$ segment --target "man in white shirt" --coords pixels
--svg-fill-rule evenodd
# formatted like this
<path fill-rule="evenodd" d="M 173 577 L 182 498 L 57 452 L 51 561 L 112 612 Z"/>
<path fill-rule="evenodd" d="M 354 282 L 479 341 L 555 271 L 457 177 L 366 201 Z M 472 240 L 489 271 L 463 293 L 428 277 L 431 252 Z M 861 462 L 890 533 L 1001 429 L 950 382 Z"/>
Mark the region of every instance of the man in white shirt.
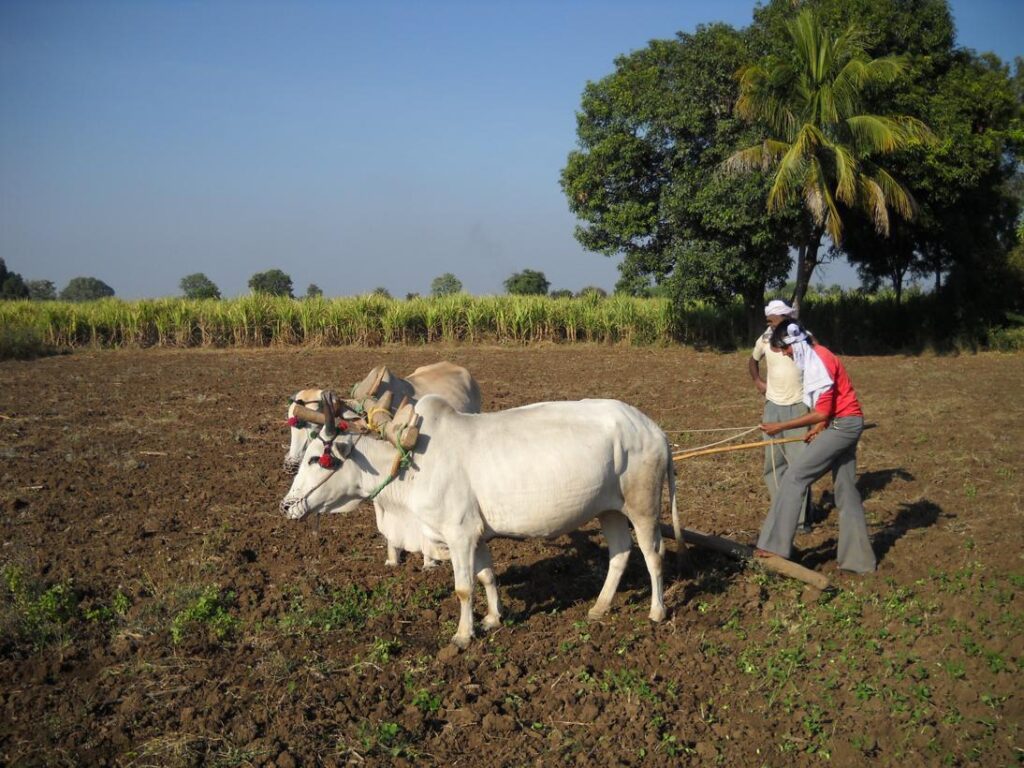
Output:
<path fill-rule="evenodd" d="M 777 350 L 773 350 L 770 343 L 772 331 L 782 322 L 795 318 L 796 313 L 794 309 L 781 300 L 773 300 L 764 308 L 768 327 L 755 343 L 751 357 L 748 361 L 748 370 L 758 391 L 765 395 L 762 423 L 789 421 L 807 413 L 808 409 L 803 400 L 803 385 L 800 371 L 792 359 Z M 779 445 L 766 446 L 763 476 L 773 500 L 787 467 L 806 446 L 802 441 Z M 803 533 L 810 531 L 810 493 L 808 489 L 802 507 L 797 530 Z M 804 427 L 780 433 L 768 439 L 803 436 L 807 431 Z M 766 364 L 766 379 L 761 379 L 760 362 L 763 358 Z"/>

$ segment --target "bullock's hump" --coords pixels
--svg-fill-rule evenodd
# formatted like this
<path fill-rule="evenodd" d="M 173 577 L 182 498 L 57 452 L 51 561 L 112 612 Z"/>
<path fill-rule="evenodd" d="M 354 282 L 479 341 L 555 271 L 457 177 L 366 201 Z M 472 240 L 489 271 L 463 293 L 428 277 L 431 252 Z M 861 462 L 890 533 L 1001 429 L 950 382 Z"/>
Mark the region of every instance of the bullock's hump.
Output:
<path fill-rule="evenodd" d="M 430 394 L 422 397 L 416 404 L 415 411 L 426 420 L 432 420 L 448 413 L 455 413 L 455 411 L 445 398 L 439 395 L 434 394 Z"/>

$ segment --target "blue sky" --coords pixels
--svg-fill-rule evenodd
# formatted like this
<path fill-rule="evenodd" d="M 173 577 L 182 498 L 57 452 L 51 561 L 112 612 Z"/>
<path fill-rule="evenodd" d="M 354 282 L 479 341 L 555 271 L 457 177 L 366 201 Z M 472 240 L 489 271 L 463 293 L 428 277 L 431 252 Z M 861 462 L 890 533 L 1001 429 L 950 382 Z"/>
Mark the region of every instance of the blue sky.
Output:
<path fill-rule="evenodd" d="M 124 298 L 176 295 L 182 275 L 203 271 L 229 296 L 246 293 L 249 276 L 276 266 L 291 275 L 297 295 L 314 281 L 330 296 L 387 288 L 393 295 L 428 291 L 431 278 L 450 270 L 474 293 L 501 293 L 503 279 L 524 268 L 543 270 L 554 288 L 613 287 L 619 260 L 585 252 L 571 236 L 575 224 L 558 185 L 559 173 L 575 143 L 575 114 L 584 84 L 612 72 L 614 57 L 710 21 L 748 25 L 754 3 L 572 0 L 377 2 L 129 2 L 0 0 L 0 257 L 27 279 L 50 279 L 61 289 L 74 275 L 98 276 Z M 953 0 L 959 44 L 1011 59 L 1023 52 L 1024 0 Z M 851 282 L 850 270 L 834 267 L 815 281 Z"/>

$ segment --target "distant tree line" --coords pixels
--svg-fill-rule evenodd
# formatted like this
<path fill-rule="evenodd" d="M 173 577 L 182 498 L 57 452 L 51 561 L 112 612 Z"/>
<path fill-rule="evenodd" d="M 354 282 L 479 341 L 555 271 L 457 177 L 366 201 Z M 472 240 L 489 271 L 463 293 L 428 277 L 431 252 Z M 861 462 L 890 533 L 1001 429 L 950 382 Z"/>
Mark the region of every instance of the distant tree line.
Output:
<path fill-rule="evenodd" d="M 112 297 L 116 292 L 108 285 L 95 277 L 75 277 L 58 293 L 53 282 L 48 280 L 24 280 L 20 274 L 8 270 L 4 261 L 0 258 L 0 299 L 88 301 Z M 555 298 L 589 296 L 603 299 L 608 293 L 599 287 L 588 286 L 576 293 L 565 289 L 549 291 L 550 284 L 543 272 L 530 269 L 525 269 L 510 276 L 502 284 L 509 295 L 549 295 Z M 274 268 L 253 274 L 249 279 L 248 286 L 253 294 L 294 298 L 292 277 L 280 269 Z M 203 272 L 187 274 L 178 283 L 183 298 L 193 300 L 222 299 L 222 294 L 218 286 Z M 430 295 L 437 298 L 463 292 L 463 283 L 452 272 L 446 272 L 431 280 Z M 302 298 L 311 299 L 323 296 L 323 289 L 311 282 Z M 391 300 L 392 296 L 386 287 L 378 286 L 369 293 Z M 419 293 L 406 293 L 406 299 L 418 298 Z"/>
<path fill-rule="evenodd" d="M 53 282 L 48 280 L 26 280 L 18 273 L 8 270 L 4 259 L 0 258 L 0 300 L 12 300 L 25 299 L 41 301 L 52 300 L 73 301 L 87 301 L 113 296 L 115 292 L 109 285 L 94 277 L 76 277 L 71 279 L 65 288 L 58 293 Z"/>

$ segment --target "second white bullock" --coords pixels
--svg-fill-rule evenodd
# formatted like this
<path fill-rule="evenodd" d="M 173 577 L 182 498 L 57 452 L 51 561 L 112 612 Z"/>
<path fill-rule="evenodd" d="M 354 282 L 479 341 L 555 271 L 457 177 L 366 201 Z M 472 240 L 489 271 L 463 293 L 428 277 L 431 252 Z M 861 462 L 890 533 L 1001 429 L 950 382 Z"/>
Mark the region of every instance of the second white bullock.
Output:
<path fill-rule="evenodd" d="M 481 399 L 479 386 L 468 370 L 447 361 L 443 361 L 418 368 L 404 379 L 393 374 L 384 366 L 375 367 L 364 379 L 353 387 L 352 398 L 345 403 L 350 412 L 336 415 L 345 418 L 356 418 L 362 411 L 367 398 L 379 398 L 387 392 L 392 392 L 392 402 L 397 405 L 404 399 L 414 404 L 427 393 L 442 396 L 455 410 L 465 413 L 480 413 Z M 284 470 L 293 475 L 297 470 L 310 439 L 318 425 L 312 425 L 296 415 L 296 405 L 318 411 L 322 389 L 306 389 L 298 392 L 290 399 L 286 417 L 290 430 L 290 444 L 284 460 Z"/>
<path fill-rule="evenodd" d="M 682 542 L 675 497 L 675 483 L 669 443 L 659 427 L 637 409 L 613 399 L 541 403 L 499 412 L 475 415 L 460 414 L 440 397 L 426 396 L 415 407 L 420 418 L 419 439 L 407 468 L 396 470 L 397 448 L 371 436 L 338 431 L 331 417 L 311 444 L 281 508 L 287 518 L 300 519 L 311 513 L 353 511 L 364 499 L 375 497 L 392 509 L 417 518 L 428 540 L 449 550 L 461 618 L 452 642 L 465 648 L 473 634 L 472 587 L 474 573 L 484 586 L 487 597 L 486 629 L 500 624 L 501 609 L 487 541 L 492 538 L 558 537 L 598 517 L 609 546 L 610 564 L 604 585 L 589 615 L 596 619 L 608 611 L 629 557 L 631 522 L 648 569 L 652 588 L 650 619 L 664 619 L 662 564 L 663 543 L 659 523 L 663 484 L 668 483 L 676 541 Z M 331 398 L 325 396 L 322 407 L 332 413 Z"/>
<path fill-rule="evenodd" d="M 481 404 L 479 386 L 468 370 L 447 361 L 442 361 L 417 368 L 404 379 L 393 374 L 384 366 L 376 367 L 352 389 L 352 398 L 346 402 L 346 410 L 336 415 L 346 419 L 354 420 L 365 414 L 366 405 L 390 391 L 395 405 L 404 399 L 414 404 L 426 394 L 440 395 L 456 410 L 466 413 L 479 413 Z M 407 515 L 390 509 L 386 503 L 374 500 L 377 528 L 385 538 L 387 547 L 386 566 L 398 566 L 403 551 L 423 554 L 423 569 L 435 568 L 438 560 L 448 559 L 447 551 L 432 544 L 423 537 L 418 523 Z M 290 445 L 284 461 L 284 469 L 291 474 L 296 472 L 312 436 L 316 435 L 320 425 L 310 421 L 311 414 L 301 415 L 304 408 L 319 412 L 322 389 L 306 389 L 296 393 L 290 400 L 286 418 L 290 429 Z"/>

